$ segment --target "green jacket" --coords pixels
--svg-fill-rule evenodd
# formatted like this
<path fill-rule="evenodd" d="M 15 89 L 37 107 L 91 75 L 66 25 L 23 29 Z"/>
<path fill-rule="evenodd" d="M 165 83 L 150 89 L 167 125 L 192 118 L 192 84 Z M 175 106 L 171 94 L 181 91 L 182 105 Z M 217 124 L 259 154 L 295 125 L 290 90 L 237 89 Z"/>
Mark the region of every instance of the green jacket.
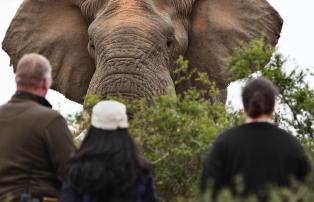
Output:
<path fill-rule="evenodd" d="M 65 120 L 58 112 L 51 109 L 51 105 L 47 102 L 45 98 L 22 92 L 17 92 L 9 102 L 0 107 L 0 201 L 7 197 L 13 197 L 15 201 L 20 198 L 21 194 L 26 191 L 28 184 L 32 195 L 57 197 L 61 188 L 61 184 L 65 174 L 66 163 L 74 149 L 73 142 Z"/>

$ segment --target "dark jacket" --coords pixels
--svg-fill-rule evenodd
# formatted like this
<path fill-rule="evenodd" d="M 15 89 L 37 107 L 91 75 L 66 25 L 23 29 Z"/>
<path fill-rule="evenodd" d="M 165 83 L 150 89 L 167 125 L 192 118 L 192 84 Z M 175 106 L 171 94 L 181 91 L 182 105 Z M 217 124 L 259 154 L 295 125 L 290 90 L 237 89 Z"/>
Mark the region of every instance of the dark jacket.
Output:
<path fill-rule="evenodd" d="M 245 196 L 249 194 L 256 194 L 260 195 L 265 187 L 270 184 L 282 186 L 289 186 L 291 177 L 297 178 L 295 179 L 302 181 L 309 172 L 310 168 L 309 164 L 302 146 L 294 136 L 270 123 L 262 122 L 257 123 L 250 123 L 235 127 L 221 134 L 214 142 L 205 164 L 205 167 L 201 181 L 201 190 L 203 193 L 206 189 L 208 180 L 211 180 L 213 184 L 214 198 L 220 190 L 224 187 L 230 188 L 233 194 L 239 194 Z M 239 185 L 245 187 L 243 193 L 236 193 L 236 186 L 239 186 L 236 181 L 235 177 L 240 177 L 243 184 Z"/>
<path fill-rule="evenodd" d="M 22 192 L 24 192 L 28 184 L 30 185 L 30 191 L 37 196 L 47 196 L 58 197 L 65 171 L 65 164 L 74 150 L 74 146 L 65 120 L 59 113 L 51 109 L 51 105 L 42 97 L 35 96 L 31 94 L 19 92 L 15 94 L 7 104 L 0 106 L 0 201 L 7 196 L 13 196 L 15 201 L 19 198 Z"/>
<path fill-rule="evenodd" d="M 156 202 L 157 198 L 154 189 L 153 181 L 151 177 L 147 177 L 142 180 L 141 184 L 139 184 L 137 190 L 136 199 L 132 200 L 133 199 L 123 199 L 118 196 L 110 200 L 103 199 L 105 200 L 102 201 L 111 202 Z M 94 200 L 92 196 L 86 193 L 79 193 L 74 190 L 70 185 L 66 183 L 66 184 L 63 185 L 60 198 L 60 202 L 99 202 Z"/>

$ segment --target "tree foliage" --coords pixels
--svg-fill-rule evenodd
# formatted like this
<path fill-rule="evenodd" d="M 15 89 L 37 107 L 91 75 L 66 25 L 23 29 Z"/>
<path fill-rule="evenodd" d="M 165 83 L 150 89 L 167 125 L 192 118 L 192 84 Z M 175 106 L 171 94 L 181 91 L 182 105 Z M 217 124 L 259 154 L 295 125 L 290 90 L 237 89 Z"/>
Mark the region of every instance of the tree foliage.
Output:
<path fill-rule="evenodd" d="M 308 69 L 305 70 L 300 68 L 299 66 L 295 66 L 291 71 L 288 71 L 287 66 L 287 60 L 283 55 L 273 48 L 265 44 L 263 37 L 258 39 L 254 40 L 247 44 L 245 44 L 235 52 L 234 56 L 230 58 L 228 68 L 233 80 L 245 80 L 253 77 L 252 73 L 256 72 L 255 76 L 261 76 L 273 82 L 277 87 L 279 93 L 277 102 L 280 106 L 279 110 L 276 111 L 275 116 L 275 122 L 279 123 L 281 126 L 290 130 L 296 135 L 300 137 L 313 137 L 314 131 L 314 91 L 306 81 L 306 77 L 313 76 L 313 72 Z"/>
<path fill-rule="evenodd" d="M 176 84 L 189 80 L 192 76 L 204 84 L 205 88 L 199 89 L 192 87 L 181 94 L 155 97 L 152 104 L 142 99 L 129 102 L 119 98 L 114 98 L 126 104 L 131 115 L 130 126 L 130 131 L 144 156 L 154 164 L 155 182 L 160 201 L 197 201 L 199 179 L 203 166 L 203 160 L 213 139 L 221 132 L 227 128 L 243 123 L 243 118 L 240 113 L 219 102 L 219 91 L 213 82 L 208 81 L 206 73 L 200 73 L 192 68 L 188 68 L 188 62 L 181 56 L 178 61 L 179 67 L 173 74 Z M 313 156 L 314 105 L 314 92 L 305 81 L 305 77 L 311 73 L 297 67 L 288 73 L 285 69 L 286 59 L 278 52 L 265 44 L 262 37 L 247 44 L 243 44 L 229 61 L 230 80 L 244 80 L 256 76 L 262 76 L 272 81 L 279 88 L 279 102 L 285 111 L 276 111 L 275 121 L 285 128 L 289 129 L 302 138 L 313 163 Z M 88 127 L 91 107 L 102 99 L 94 95 L 88 95 L 85 101 L 85 111 L 71 118 L 71 125 L 76 128 L 76 136 Z M 304 195 L 304 201 L 313 201 L 314 176 L 305 185 L 298 188 L 297 196 Z M 280 201 L 280 197 L 290 199 L 286 201 L 296 201 L 293 192 L 284 190 L 278 190 L 274 188 L 273 192 L 274 202 Z M 233 198 L 226 193 L 221 196 L 221 201 L 227 202 L 243 200 Z M 210 100 L 205 99 L 207 94 L 212 95 Z"/>

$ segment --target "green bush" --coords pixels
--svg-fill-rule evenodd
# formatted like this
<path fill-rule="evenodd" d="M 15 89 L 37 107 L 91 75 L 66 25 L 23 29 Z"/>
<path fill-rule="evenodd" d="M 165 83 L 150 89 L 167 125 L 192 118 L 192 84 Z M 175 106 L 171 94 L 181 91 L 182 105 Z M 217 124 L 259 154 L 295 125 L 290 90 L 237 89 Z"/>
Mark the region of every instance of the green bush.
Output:
<path fill-rule="evenodd" d="M 180 201 L 184 202 L 197 201 L 199 179 L 203 166 L 204 158 L 213 139 L 221 132 L 227 128 L 234 126 L 243 122 L 243 118 L 239 112 L 227 107 L 219 101 L 219 91 L 212 82 L 208 81 L 206 74 L 195 71 L 187 72 L 188 62 L 181 57 L 177 60 L 181 67 L 174 74 L 181 75 L 174 83 L 180 83 L 196 75 L 197 79 L 207 85 L 207 90 L 192 88 L 183 93 L 176 96 L 172 95 L 155 97 L 152 104 L 142 100 L 138 100 L 131 102 L 126 102 L 118 98 L 114 98 L 125 103 L 132 116 L 130 123 L 130 131 L 144 156 L 154 164 L 155 182 L 160 201 Z M 232 75 L 234 80 L 252 77 L 253 72 L 260 71 L 256 74 L 266 77 L 278 85 L 280 93 L 278 101 L 287 106 L 294 119 L 287 119 L 287 114 L 276 112 L 275 121 L 281 125 L 290 129 L 299 136 L 305 145 L 312 161 L 314 160 L 313 143 L 313 114 L 314 93 L 305 82 L 304 78 L 307 74 L 303 71 L 295 70 L 286 74 L 283 67 L 285 61 L 281 55 L 276 52 L 273 58 L 267 63 L 274 49 L 266 47 L 262 38 L 253 41 L 236 51 L 235 56 L 231 58 L 228 68 Z M 289 191 L 274 188 L 272 194 L 274 202 L 281 201 L 285 198 L 289 201 L 297 201 L 295 196 L 304 195 L 304 201 L 314 201 L 314 197 L 312 193 L 314 186 L 314 178 L 311 174 L 306 184 Z M 76 135 L 87 128 L 89 123 L 89 115 L 91 107 L 101 99 L 94 95 L 88 95 L 85 101 L 86 110 L 71 118 L 71 124 L 77 128 Z M 226 192 L 221 196 L 220 201 L 227 202 L 243 201 L 243 199 L 236 199 Z M 212 95 L 209 100 L 205 99 L 208 94 Z"/>
<path fill-rule="evenodd" d="M 198 186 L 198 179 L 201 173 L 203 162 L 203 158 L 207 153 L 209 145 L 216 136 L 222 130 L 238 123 L 240 119 L 239 116 L 227 111 L 222 103 L 210 103 L 204 99 L 202 95 L 195 90 L 191 90 L 177 97 L 171 96 L 163 96 L 154 99 L 154 104 L 150 105 L 143 100 L 138 106 L 138 102 L 133 103 L 129 108 L 134 115 L 131 124 L 130 130 L 145 156 L 154 163 L 155 171 L 155 181 L 157 188 L 159 197 L 164 201 L 175 201 L 174 198 L 181 197 L 186 199 L 196 197 Z"/>

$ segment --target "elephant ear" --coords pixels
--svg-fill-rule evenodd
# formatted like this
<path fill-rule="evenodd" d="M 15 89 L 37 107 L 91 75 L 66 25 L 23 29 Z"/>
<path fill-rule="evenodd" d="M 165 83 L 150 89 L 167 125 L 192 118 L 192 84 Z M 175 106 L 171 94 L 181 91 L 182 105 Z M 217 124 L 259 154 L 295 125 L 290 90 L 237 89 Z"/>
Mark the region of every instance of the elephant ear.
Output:
<path fill-rule="evenodd" d="M 198 69 L 203 72 L 207 72 L 210 80 L 215 81 L 217 85 L 220 89 L 225 89 L 230 83 L 228 73 L 225 67 L 228 59 L 236 48 L 243 42 L 247 42 L 257 37 L 265 36 L 266 42 L 274 46 L 277 42 L 281 31 L 283 21 L 273 7 L 264 0 L 196 0 L 193 7 L 191 18 L 191 25 L 189 33 L 189 47 L 186 53 L 186 57 L 190 62 L 190 66 Z"/>
<path fill-rule="evenodd" d="M 70 99 L 78 102 L 82 102 L 92 76 L 95 70 L 95 65 L 87 50 L 88 40 L 88 26 L 83 17 L 78 7 L 66 0 L 24 0 L 10 25 L 3 42 L 3 49 L 7 52 L 11 59 L 11 64 L 15 70 L 19 59 L 25 54 L 34 52 L 44 55 L 50 60 L 53 69 L 52 74 L 54 82 L 52 88 L 60 92 Z"/>

